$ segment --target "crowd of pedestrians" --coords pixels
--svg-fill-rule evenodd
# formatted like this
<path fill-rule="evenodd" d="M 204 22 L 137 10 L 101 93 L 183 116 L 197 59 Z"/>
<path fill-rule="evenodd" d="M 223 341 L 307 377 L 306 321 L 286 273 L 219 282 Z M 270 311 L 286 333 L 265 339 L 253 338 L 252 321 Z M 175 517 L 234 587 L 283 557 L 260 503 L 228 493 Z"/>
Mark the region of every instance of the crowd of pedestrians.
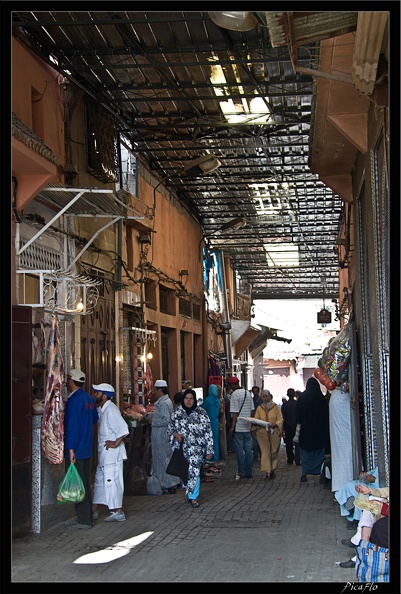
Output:
<path fill-rule="evenodd" d="M 151 478 L 158 481 L 161 494 L 175 495 L 180 487 L 185 489 L 185 500 L 194 508 L 198 508 L 201 482 L 220 472 L 228 454 L 235 452 L 237 465 L 235 480 L 251 479 L 254 475 L 254 465 L 260 461 L 260 471 L 268 482 L 276 477 L 279 450 L 283 439 L 288 465 L 302 466 L 300 481 L 306 483 L 308 475 L 318 475 L 333 470 L 333 502 L 339 503 L 339 513 L 347 518 L 346 528 L 355 531 L 351 538 L 341 539 L 341 544 L 354 551 L 354 557 L 338 564 L 344 568 L 357 567 L 357 550 L 364 541 L 388 548 L 389 490 L 387 486 L 379 488 L 378 468 L 357 474 L 358 478 L 354 480 L 355 470 L 350 461 L 351 440 L 340 439 L 341 415 L 345 415 L 346 427 L 349 421 L 348 384 L 338 387 L 334 403 L 330 404 L 331 393 L 323 394 L 318 379 L 310 377 L 303 392 L 289 388 L 281 406 L 275 404 L 271 391 L 254 386 L 249 390 L 241 386 L 238 377 L 229 377 L 226 386 L 211 384 L 205 398 L 200 401 L 192 388 L 185 389 L 171 398 L 166 380 L 158 379 L 154 385 L 154 412 L 145 413 L 151 428 Z M 103 383 L 92 386 L 94 397 L 84 392 L 85 374 L 73 368 L 67 375 L 67 387 L 70 393 L 65 411 L 65 452 L 66 468 L 74 463 L 85 485 L 85 500 L 75 505 L 77 518 L 65 525 L 69 528 L 90 528 L 99 517 L 98 505 L 107 506 L 109 513 L 105 521 L 124 521 L 123 502 L 123 463 L 127 458 L 124 441 L 129 432 L 119 408 L 112 402 L 115 393 L 112 385 Z M 173 451 L 181 446 L 187 466 L 186 480 L 165 472 Z M 92 496 L 89 467 L 96 424 L 98 443 L 98 460 Z"/>

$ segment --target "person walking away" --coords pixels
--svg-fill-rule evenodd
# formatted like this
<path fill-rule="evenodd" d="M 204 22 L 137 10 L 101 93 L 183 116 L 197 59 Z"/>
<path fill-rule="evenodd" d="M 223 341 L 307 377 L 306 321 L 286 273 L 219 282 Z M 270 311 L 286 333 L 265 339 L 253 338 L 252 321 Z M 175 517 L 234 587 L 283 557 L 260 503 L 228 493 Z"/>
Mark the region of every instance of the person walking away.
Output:
<path fill-rule="evenodd" d="M 280 448 L 283 426 L 283 417 L 279 406 L 273 401 L 273 397 L 269 390 L 263 390 L 262 395 L 263 403 L 257 409 L 255 413 L 255 418 L 270 423 L 270 427 L 266 428 L 255 424 L 252 425 L 252 431 L 256 433 L 261 453 L 261 472 L 266 472 L 265 480 L 270 480 L 275 477 L 275 473 L 278 463 L 278 453 Z"/>
<path fill-rule="evenodd" d="M 332 392 L 329 401 L 329 423 L 331 458 L 331 488 L 333 495 L 354 478 L 353 447 L 351 419 L 351 399 L 349 394 L 347 381 L 341 381 Z"/>
<path fill-rule="evenodd" d="M 219 457 L 223 464 L 225 465 L 227 457 L 227 443 L 226 422 L 225 401 L 222 392 L 222 385 L 217 385 L 219 401 L 220 401 L 219 424 Z"/>
<path fill-rule="evenodd" d="M 219 426 L 220 404 L 220 400 L 218 394 L 218 386 L 212 383 L 209 387 L 207 396 L 204 400 L 201 406 L 207 413 L 210 421 L 213 437 L 213 444 L 214 454 L 211 460 L 215 461 L 219 461 Z"/>
<path fill-rule="evenodd" d="M 297 401 L 297 421 L 300 425 L 299 440 L 299 447 L 302 465 L 302 471 L 301 482 L 307 482 L 307 474 L 316 475 L 320 475 L 321 471 L 321 467 L 324 461 L 329 442 L 329 406 L 325 397 L 321 391 L 319 383 L 316 378 L 312 377 L 307 380 L 306 388 Z"/>
<path fill-rule="evenodd" d="M 252 438 L 252 442 L 253 460 L 254 462 L 258 461 L 261 454 L 260 448 L 258 443 L 256 431 L 252 431 L 251 427 Z M 260 388 L 256 385 L 252 387 L 252 388 L 254 408 L 255 412 L 256 412 L 257 407 L 263 403 L 263 400 L 260 394 Z"/>
<path fill-rule="evenodd" d="M 92 527 L 92 505 L 91 484 L 90 461 L 93 455 L 93 427 L 98 421 L 98 414 L 94 398 L 82 389 L 86 379 L 85 373 L 78 369 L 71 369 L 66 376 L 66 383 L 67 389 L 70 393 L 65 406 L 64 425 L 64 445 L 65 467 L 66 471 L 71 463 L 75 465 L 85 487 L 85 498 L 82 502 L 74 504 L 77 517 L 74 521 L 66 522 L 65 527 L 69 529 L 88 529 Z"/>
<path fill-rule="evenodd" d="M 253 477 L 253 461 L 252 446 L 251 423 L 242 417 L 254 417 L 254 409 L 253 398 L 251 392 L 245 389 L 240 387 L 238 378 L 234 376 L 229 378 L 228 382 L 233 388 L 230 401 L 230 408 L 232 416 L 232 423 L 229 431 L 232 436 L 237 458 L 237 472 L 235 476 L 236 480 L 244 479 Z"/>
<path fill-rule="evenodd" d="M 123 470 L 123 461 L 127 459 L 126 447 L 123 440 L 129 433 L 127 424 L 124 420 L 119 409 L 111 400 L 115 395 L 114 387 L 107 383 L 103 383 L 92 386 L 95 401 L 98 408 L 99 419 L 98 428 L 98 463 L 95 476 L 92 509 L 92 520 L 98 520 L 98 505 L 104 505 L 108 507 L 110 515 L 105 518 L 105 522 L 125 521 L 126 517 L 122 509 L 124 489 Z"/>
<path fill-rule="evenodd" d="M 200 493 L 200 476 L 201 468 L 205 459 L 210 460 L 213 456 L 214 452 L 213 447 L 213 434 L 209 418 L 207 413 L 202 407 L 197 405 L 196 391 L 189 389 L 184 392 L 184 399 L 182 405 L 173 414 L 167 429 L 167 433 L 172 449 L 178 448 L 182 441 L 184 455 L 189 464 L 188 475 L 188 480 L 185 486 L 186 490 L 186 502 L 191 504 L 192 508 L 199 508 L 198 498 Z"/>
<path fill-rule="evenodd" d="M 287 460 L 287 464 L 293 465 L 294 459 L 297 466 L 301 464 L 300 460 L 299 445 L 298 443 L 293 443 L 293 439 L 295 434 L 297 421 L 297 403 L 295 399 L 295 391 L 292 387 L 287 390 L 288 401 L 284 402 L 281 408 L 283 419 L 283 428 L 285 437 L 285 441 Z"/>
<path fill-rule="evenodd" d="M 224 388 L 224 392 L 223 396 L 225 405 L 226 430 L 227 448 L 227 453 L 235 453 L 235 449 L 232 434 L 230 433 L 230 429 L 232 422 L 232 416 L 230 408 L 230 402 L 231 396 L 233 392 L 232 386 L 227 382 L 227 386 Z"/>
<path fill-rule="evenodd" d="M 166 469 L 171 457 L 172 451 L 167 433 L 167 429 L 173 413 L 173 405 L 168 393 L 168 386 L 165 380 L 158 379 L 155 383 L 155 409 L 154 413 L 149 413 L 148 417 L 151 424 L 151 446 L 152 458 L 151 475 L 156 475 L 161 485 L 163 494 L 176 494 L 176 486 L 180 484 L 180 478 L 167 474 Z"/>

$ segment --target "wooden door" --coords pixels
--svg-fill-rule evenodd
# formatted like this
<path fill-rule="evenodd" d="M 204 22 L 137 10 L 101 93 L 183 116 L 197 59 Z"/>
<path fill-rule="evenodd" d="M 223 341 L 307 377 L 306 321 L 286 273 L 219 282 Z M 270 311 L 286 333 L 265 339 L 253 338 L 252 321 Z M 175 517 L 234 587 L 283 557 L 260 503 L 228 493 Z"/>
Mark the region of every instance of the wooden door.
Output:
<path fill-rule="evenodd" d="M 94 311 L 90 314 L 83 316 L 81 323 L 81 367 L 86 375 L 86 390 L 91 393 L 91 385 L 104 382 L 109 383 L 115 386 L 115 357 L 116 353 L 115 342 L 115 314 L 114 299 L 112 300 L 101 297 L 98 301 L 97 305 Z"/>
<path fill-rule="evenodd" d="M 81 326 L 81 369 L 86 375 L 86 382 L 84 388 L 89 394 L 93 395 L 92 384 L 109 383 L 115 387 L 115 358 L 116 354 L 115 343 L 115 319 L 114 290 L 109 294 L 103 295 L 99 297 L 96 307 L 93 312 L 82 317 Z M 93 448 L 94 453 L 91 464 L 92 478 L 96 469 L 98 459 L 97 452 L 97 426 L 94 431 Z"/>
<path fill-rule="evenodd" d="M 21 306 L 12 306 L 12 404 L 12 498 L 13 502 L 12 509 L 12 517 L 13 533 L 18 530 L 29 530 L 31 521 L 31 481 L 32 435 L 32 313 L 31 307 Z"/>

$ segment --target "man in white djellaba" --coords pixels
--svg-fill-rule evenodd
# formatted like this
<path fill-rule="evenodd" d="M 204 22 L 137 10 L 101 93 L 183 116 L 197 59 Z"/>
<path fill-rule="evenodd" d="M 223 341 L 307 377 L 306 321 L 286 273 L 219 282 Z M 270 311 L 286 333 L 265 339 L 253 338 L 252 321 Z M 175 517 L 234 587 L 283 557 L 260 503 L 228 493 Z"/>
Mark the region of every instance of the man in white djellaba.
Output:
<path fill-rule="evenodd" d="M 163 495 L 168 494 L 176 494 L 176 488 L 180 483 L 180 478 L 166 473 L 166 469 L 172 455 L 172 451 L 167 430 L 169 424 L 173 413 L 173 406 L 172 401 L 169 396 L 169 390 L 166 380 L 158 379 L 155 383 L 155 396 L 156 400 L 153 413 L 149 413 L 147 417 L 151 424 L 151 446 L 152 458 L 151 475 L 156 475 L 157 479 L 159 480 Z"/>
<path fill-rule="evenodd" d="M 104 521 L 111 522 L 119 522 L 127 520 L 122 508 L 124 490 L 123 469 L 123 461 L 127 459 L 126 447 L 123 440 L 129 433 L 128 426 L 123 418 L 119 409 L 111 400 L 116 393 L 112 385 L 105 383 L 97 385 L 92 385 L 95 401 L 98 407 L 99 418 L 98 429 L 98 463 L 94 483 L 94 491 L 92 509 L 92 519 L 97 521 L 98 517 L 97 505 L 106 505 L 111 513 Z"/>

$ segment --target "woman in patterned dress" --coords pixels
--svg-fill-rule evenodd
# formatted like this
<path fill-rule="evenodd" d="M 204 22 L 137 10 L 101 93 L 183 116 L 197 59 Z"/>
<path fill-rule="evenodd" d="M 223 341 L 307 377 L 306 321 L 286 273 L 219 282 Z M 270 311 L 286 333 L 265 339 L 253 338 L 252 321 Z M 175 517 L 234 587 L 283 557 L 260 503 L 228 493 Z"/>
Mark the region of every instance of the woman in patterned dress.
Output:
<path fill-rule="evenodd" d="M 205 458 L 209 460 L 213 457 L 214 453 L 213 444 L 213 436 L 210 421 L 207 412 L 201 407 L 197 405 L 196 391 L 189 389 L 184 392 L 184 398 L 182 404 L 173 414 L 167 430 L 168 435 L 173 449 L 177 448 L 182 440 L 184 456 L 189 461 L 188 480 L 185 486 L 186 490 L 186 500 L 194 508 L 199 507 L 198 498 L 200 490 L 200 471 Z"/>

